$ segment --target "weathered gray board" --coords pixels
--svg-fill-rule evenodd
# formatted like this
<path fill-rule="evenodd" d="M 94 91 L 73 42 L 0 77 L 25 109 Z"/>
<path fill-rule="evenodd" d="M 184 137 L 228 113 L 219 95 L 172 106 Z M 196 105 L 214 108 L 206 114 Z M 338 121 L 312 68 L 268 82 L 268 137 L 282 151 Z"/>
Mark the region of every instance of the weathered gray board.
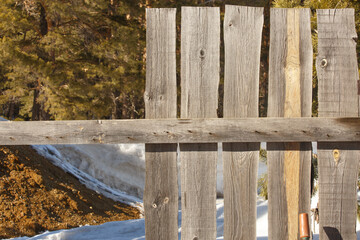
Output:
<path fill-rule="evenodd" d="M 360 141 L 360 118 L 240 118 L 222 119 L 218 118 L 200 119 L 133 119 L 111 120 L 83 120 L 61 121 L 12 121 L 0 122 L 0 145 L 59 144 L 105 144 L 128 143 L 178 143 L 243 142 L 283 142 L 322 141 L 328 142 L 339 141 Z"/>
<path fill-rule="evenodd" d="M 358 88 L 358 82 L 359 78 L 356 51 L 356 41 L 357 35 L 355 29 L 354 9 L 333 9 L 331 10 L 317 10 L 318 24 L 318 52 L 317 63 L 318 83 L 319 117 L 355 117 L 359 115 Z M 318 142 L 319 194 L 320 240 L 335 239 L 353 240 L 356 239 L 356 215 L 357 205 L 356 188 L 360 156 L 360 143 L 326 143 Z"/>
<path fill-rule="evenodd" d="M 263 24 L 263 8 L 247 7 L 225 5 L 225 12 L 224 28 L 225 62 L 224 97 L 224 118 L 235 118 L 258 117 L 260 58 L 261 43 Z M 249 240 L 256 239 L 256 209 L 257 187 L 257 175 L 260 143 L 223 143 L 224 216 L 224 239 Z"/>
<path fill-rule="evenodd" d="M 176 118 L 177 113 L 176 94 L 176 9 L 148 9 L 146 11 L 147 28 L 146 39 L 147 58 L 146 65 L 146 89 L 144 98 L 145 102 L 146 118 L 152 119 L 161 118 Z M 146 144 L 145 149 L 146 171 L 144 196 L 145 224 L 146 239 L 161 240 L 178 239 L 178 205 L 177 158 L 177 143 L 172 144 Z"/>
<path fill-rule="evenodd" d="M 311 117 L 312 92 L 312 50 L 310 20 L 310 9 L 271 9 L 270 38 L 270 54 L 268 116 L 289 118 L 298 117 Z M 282 239 L 297 240 L 299 236 L 298 225 L 298 217 L 301 212 L 309 213 L 310 205 L 311 143 L 267 143 L 268 171 L 269 217 L 269 240 Z"/>
<path fill-rule="evenodd" d="M 220 65 L 220 8 L 192 7 L 182 7 L 181 32 L 181 118 L 213 118 L 217 117 L 219 75 Z M 181 238 L 185 240 L 192 239 L 205 240 L 216 239 L 216 176 L 217 154 L 217 143 L 211 143 L 209 144 L 180 144 L 181 172 L 182 223 L 182 227 Z"/>

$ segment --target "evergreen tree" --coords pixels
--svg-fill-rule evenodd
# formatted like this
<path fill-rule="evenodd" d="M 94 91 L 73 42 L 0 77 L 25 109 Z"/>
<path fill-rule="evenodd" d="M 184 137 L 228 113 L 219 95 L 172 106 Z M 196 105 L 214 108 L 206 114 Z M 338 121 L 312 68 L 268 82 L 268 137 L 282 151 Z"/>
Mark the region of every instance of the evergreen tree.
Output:
<path fill-rule="evenodd" d="M 102 0 L 91 1 L 69 0 L 65 1 L 31 0 L 16 1 L 12 0 L 6 0 L 0 7 L 0 65 L 2 81 L 0 103 L 5 106 L 12 102 L 16 102 L 20 109 L 18 116 L 24 119 L 40 120 L 47 119 L 77 119 L 135 117 L 141 117 L 143 113 L 142 93 L 144 86 L 144 78 L 143 59 L 145 48 L 144 25 L 141 25 L 141 6 L 130 1 Z"/>

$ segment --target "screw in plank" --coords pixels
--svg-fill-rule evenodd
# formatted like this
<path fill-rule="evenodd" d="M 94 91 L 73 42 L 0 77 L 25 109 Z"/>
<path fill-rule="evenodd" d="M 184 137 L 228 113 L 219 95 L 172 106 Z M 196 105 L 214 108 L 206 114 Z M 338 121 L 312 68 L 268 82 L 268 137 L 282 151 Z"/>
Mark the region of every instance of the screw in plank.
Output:
<path fill-rule="evenodd" d="M 323 69 L 324 68 L 326 67 L 328 63 L 326 59 L 325 58 L 321 60 L 320 65 Z"/>

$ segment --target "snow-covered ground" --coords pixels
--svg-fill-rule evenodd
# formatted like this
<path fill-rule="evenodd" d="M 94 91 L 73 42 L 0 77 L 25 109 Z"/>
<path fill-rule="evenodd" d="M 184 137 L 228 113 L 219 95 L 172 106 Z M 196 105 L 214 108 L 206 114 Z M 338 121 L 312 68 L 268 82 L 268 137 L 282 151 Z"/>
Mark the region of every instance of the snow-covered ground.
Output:
<path fill-rule="evenodd" d="M 142 197 L 144 188 L 145 170 L 145 156 L 143 144 L 119 144 L 115 145 L 43 145 L 33 146 L 40 154 L 46 157 L 56 165 L 62 168 L 66 171 L 74 175 L 89 188 L 94 190 L 108 197 L 118 201 L 124 202 L 142 209 Z M 69 230 L 62 230 L 51 232 L 47 232 L 30 238 L 26 237 L 16 238 L 14 239 L 19 240 L 109 240 L 145 239 L 145 224 L 144 219 L 133 220 L 107 223 L 97 226 L 84 226 Z M 257 240 L 268 240 L 268 202 L 259 198 L 257 202 Z M 217 239 L 223 239 L 224 208 L 223 199 L 217 199 Z M 223 183 L 222 172 L 221 145 L 219 145 L 219 154 L 217 180 L 217 192 L 221 195 L 223 191 L 222 188 Z M 267 171 L 266 165 L 260 161 L 259 168 L 259 176 Z M 179 211 L 179 238 L 181 233 L 181 211 Z M 315 225 L 315 230 L 314 239 L 318 239 L 318 225 Z M 312 206 L 316 206 L 317 200 L 317 195 L 312 200 Z M 5 120 L 0 117 L 0 121 Z M 360 229 L 359 224 L 356 229 Z M 360 234 L 358 230 L 358 240 Z"/>
<path fill-rule="evenodd" d="M 141 239 L 145 239 L 145 223 L 144 219 L 137 219 L 139 220 L 134 220 L 115 222 L 111 222 L 98 226 L 84 226 L 79 228 L 68 230 L 63 230 L 52 232 L 46 232 L 40 235 L 30 238 L 16 238 L 16 240 L 24 239 L 31 240 L 96 240 L 118 240 Z M 257 238 L 259 240 L 263 240 L 267 239 L 267 201 L 258 200 L 258 205 Z M 224 207 L 222 198 L 217 201 L 217 239 L 223 239 L 223 211 Z M 181 224 L 181 211 L 179 211 L 179 224 Z M 180 228 L 179 226 L 179 240 L 180 238 Z"/>
<path fill-rule="evenodd" d="M 55 145 L 57 146 L 43 145 L 33 146 L 40 154 L 46 157 L 56 165 L 62 168 L 66 171 L 74 175 L 90 188 L 110 198 L 137 206 L 141 208 L 141 198 L 144 188 L 144 171 L 145 167 L 144 148 L 144 144 L 119 144 L 117 145 Z M 84 239 L 89 240 L 112 240 L 145 239 L 145 224 L 144 219 L 133 220 L 116 222 L 112 222 L 97 226 L 84 226 L 69 230 L 63 230 L 45 233 L 29 238 L 23 237 L 14 239 L 43 240 L 69 240 L 76 239 L 80 240 Z M 258 240 L 263 240 L 267 239 L 267 213 L 268 207 L 267 202 L 259 198 L 257 205 L 257 232 Z M 217 204 L 217 239 L 223 239 L 223 225 L 224 219 L 223 210 L 224 208 L 223 199 L 218 199 Z M 222 188 L 222 172 L 221 145 L 219 145 L 219 150 L 218 171 L 217 178 L 218 182 L 217 190 L 220 195 L 223 191 Z M 266 165 L 260 161 L 259 170 L 259 175 L 263 174 L 266 170 Z M 181 211 L 179 211 L 179 238 L 181 233 Z"/>

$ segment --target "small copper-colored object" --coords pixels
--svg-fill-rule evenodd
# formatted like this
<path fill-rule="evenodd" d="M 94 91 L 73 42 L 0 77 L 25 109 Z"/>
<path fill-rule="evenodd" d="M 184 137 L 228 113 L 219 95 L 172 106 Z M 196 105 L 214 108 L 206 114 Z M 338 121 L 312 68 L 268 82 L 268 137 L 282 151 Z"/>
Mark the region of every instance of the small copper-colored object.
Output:
<path fill-rule="evenodd" d="M 310 233 L 309 229 L 308 214 L 306 213 L 301 213 L 299 216 L 299 222 L 300 234 L 300 238 L 301 240 L 305 240 L 310 239 Z"/>

